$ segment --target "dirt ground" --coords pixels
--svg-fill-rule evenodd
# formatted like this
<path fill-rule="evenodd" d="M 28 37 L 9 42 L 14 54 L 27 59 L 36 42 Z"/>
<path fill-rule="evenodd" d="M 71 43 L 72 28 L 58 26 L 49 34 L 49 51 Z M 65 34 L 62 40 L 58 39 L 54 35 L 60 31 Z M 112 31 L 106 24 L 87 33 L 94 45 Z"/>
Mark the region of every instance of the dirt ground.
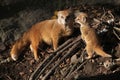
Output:
<path fill-rule="evenodd" d="M 120 56 L 120 31 L 116 30 L 115 29 L 115 33 L 113 32 L 114 28 L 119 28 L 120 30 L 120 17 L 119 12 L 120 12 L 118 7 L 115 8 L 111 7 L 91 6 L 82 5 L 80 6 L 76 6 L 72 8 L 76 9 L 87 13 L 91 19 L 90 24 L 91 22 L 91 26 L 95 28 L 100 38 L 102 44 L 105 51 L 109 53 L 114 57 L 110 58 L 103 58 L 99 56 L 96 55 L 93 59 L 87 60 L 84 59 L 85 55 L 86 57 L 86 52 L 84 52 L 84 48 L 85 46 L 84 42 L 80 40 L 78 44 L 76 43 L 73 44 L 75 47 L 74 50 L 72 46 L 62 52 L 60 56 L 51 63 L 38 78 L 39 80 L 43 79 L 46 74 L 57 64 L 59 65 L 51 72 L 53 73 L 49 75 L 49 79 L 52 80 L 101 80 L 119 80 L 120 78 L 120 60 L 118 59 Z M 32 10 L 24 10 L 18 13 L 17 15 L 7 19 L 1 19 L 0 21 L 2 25 L 6 25 L 7 27 L 7 23 L 10 24 L 13 20 L 13 22 L 17 22 L 17 24 L 12 24 L 12 26 L 14 26 L 18 25 L 16 29 L 14 30 L 19 30 L 14 33 L 12 29 L 12 31 L 15 35 L 14 37 L 8 33 L 12 38 L 11 37 L 7 37 L 7 39 L 3 39 L 2 41 L 8 40 L 8 42 L 4 43 L 5 44 L 0 43 L 0 80 L 28 80 L 41 63 L 52 54 L 51 50 L 52 50 L 51 46 L 40 49 L 39 53 L 40 55 L 40 61 L 36 62 L 34 59 L 33 55 L 29 48 L 25 49 L 21 54 L 18 60 L 19 61 L 9 61 L 11 62 L 4 61 L 10 56 L 9 54 L 11 47 L 14 42 L 14 40 L 17 40 L 21 35 L 21 34 L 29 28 L 30 27 L 26 28 L 23 26 L 29 26 L 33 24 L 42 20 L 49 19 L 50 19 L 53 14 L 49 11 L 48 14 L 44 14 L 48 11 L 43 11 L 43 13 L 41 9 L 37 9 L 32 12 L 30 11 Z M 76 40 L 80 33 L 77 29 L 73 35 L 78 34 L 74 36 L 69 38 L 68 40 L 72 38 L 72 42 L 68 44 L 70 44 Z M 67 53 L 72 53 L 60 63 L 59 62 Z M 112 19 L 113 19 L 114 16 L 114 21 L 109 23 L 107 22 Z M 103 29 L 107 29 L 106 33 Z M 98 22 L 98 20 L 101 20 L 101 23 Z M 44 68 L 47 64 L 44 63 Z M 56 57 L 54 55 L 52 58 Z M 34 15 L 38 14 L 37 15 L 37 16 Z M 33 80 L 35 80 L 34 77 Z M 32 24 L 27 24 L 30 23 Z M 20 29 L 21 31 L 19 32 Z M 65 45 L 64 48 L 66 47 Z M 60 51 L 62 50 L 61 48 Z M 37 71 L 40 72 L 42 71 Z"/>

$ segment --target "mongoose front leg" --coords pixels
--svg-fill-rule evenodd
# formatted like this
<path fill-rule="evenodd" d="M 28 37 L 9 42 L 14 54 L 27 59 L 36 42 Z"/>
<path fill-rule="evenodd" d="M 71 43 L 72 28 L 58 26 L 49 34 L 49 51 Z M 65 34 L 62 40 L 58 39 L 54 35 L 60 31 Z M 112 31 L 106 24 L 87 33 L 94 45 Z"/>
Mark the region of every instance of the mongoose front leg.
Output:
<path fill-rule="evenodd" d="M 87 50 L 88 57 L 85 58 L 88 59 L 92 58 L 93 54 L 93 50 L 90 45 L 87 45 L 86 48 L 86 52 Z"/>
<path fill-rule="evenodd" d="M 57 48 L 58 46 L 58 37 L 54 37 L 53 40 L 53 46 L 54 52 Z"/>

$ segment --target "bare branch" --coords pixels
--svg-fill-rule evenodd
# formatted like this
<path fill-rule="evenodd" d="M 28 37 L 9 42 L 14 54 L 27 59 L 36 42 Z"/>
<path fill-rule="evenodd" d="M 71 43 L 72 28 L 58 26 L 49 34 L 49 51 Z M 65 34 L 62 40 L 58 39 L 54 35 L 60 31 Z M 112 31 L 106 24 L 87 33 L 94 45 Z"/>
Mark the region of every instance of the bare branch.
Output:
<path fill-rule="evenodd" d="M 120 32 L 120 28 L 114 27 L 113 27 L 116 31 Z"/>
<path fill-rule="evenodd" d="M 66 49 L 70 48 L 72 46 L 81 40 L 81 37 L 79 36 L 77 39 L 73 41 L 73 39 L 71 39 L 65 42 L 64 44 L 61 45 L 55 52 L 53 52 L 54 53 L 44 60 L 37 68 L 32 75 L 30 76 L 29 80 L 33 80 L 33 79 L 37 80 L 39 77 L 47 68 L 54 61 L 61 55 L 62 52 L 64 52 Z M 73 41 L 73 42 L 72 41 Z M 71 43 L 72 42 L 72 43 Z"/>
<path fill-rule="evenodd" d="M 55 69 L 60 65 L 58 64 L 61 64 L 65 59 L 66 58 L 75 50 L 73 49 L 77 49 L 76 48 L 79 44 L 81 42 L 77 42 L 77 43 L 72 46 L 72 47 L 61 59 L 49 72 L 41 79 L 43 80 L 47 80 L 48 78 L 51 74 L 52 73 L 53 73 Z"/>
<path fill-rule="evenodd" d="M 114 35 L 120 40 L 120 38 L 114 30 L 113 31 Z"/>

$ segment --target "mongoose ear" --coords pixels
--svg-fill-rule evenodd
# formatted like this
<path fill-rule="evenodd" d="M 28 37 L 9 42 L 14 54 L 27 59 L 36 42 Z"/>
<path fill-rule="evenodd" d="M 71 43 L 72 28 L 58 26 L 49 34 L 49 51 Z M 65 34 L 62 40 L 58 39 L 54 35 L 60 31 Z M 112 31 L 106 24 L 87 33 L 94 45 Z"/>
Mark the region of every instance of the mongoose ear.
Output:
<path fill-rule="evenodd" d="M 57 17 L 59 17 L 61 13 L 59 10 L 57 13 Z"/>
<path fill-rule="evenodd" d="M 58 12 L 59 11 L 54 11 L 54 16 L 57 16 Z"/>
<path fill-rule="evenodd" d="M 84 16 L 82 19 L 83 22 L 86 23 L 87 17 Z"/>
<path fill-rule="evenodd" d="M 67 9 L 68 13 L 72 13 L 73 9 L 71 7 Z"/>
<path fill-rule="evenodd" d="M 84 23 L 87 22 L 88 15 L 85 13 L 81 13 L 82 19 L 82 20 Z"/>

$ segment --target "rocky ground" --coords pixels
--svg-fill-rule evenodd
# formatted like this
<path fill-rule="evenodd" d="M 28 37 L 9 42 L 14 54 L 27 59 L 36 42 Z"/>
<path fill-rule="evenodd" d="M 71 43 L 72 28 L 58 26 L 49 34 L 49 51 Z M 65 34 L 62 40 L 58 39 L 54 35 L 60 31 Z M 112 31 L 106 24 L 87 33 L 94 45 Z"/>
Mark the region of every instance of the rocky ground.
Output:
<path fill-rule="evenodd" d="M 120 79 L 119 74 L 120 76 L 120 58 L 119 60 L 120 54 L 120 22 L 119 7 L 113 8 L 115 7 L 109 6 L 101 6 L 96 6 L 78 5 L 80 6 L 75 6 L 71 8 L 75 9 L 88 13 L 89 17 L 91 18 L 90 22 L 92 27 L 94 27 L 100 38 L 101 43 L 105 51 L 113 56 L 112 58 L 103 58 L 99 56 L 95 55 L 96 56 L 92 59 L 86 60 L 85 61 L 86 51 L 84 51 L 85 44 L 84 43 L 81 39 L 79 35 L 80 35 L 79 29 L 75 29 L 75 31 L 73 35 L 60 46 L 56 52 L 49 52 L 53 49 L 52 48 L 47 46 L 47 47 L 40 49 L 39 53 L 41 57 L 39 62 L 34 61 L 33 55 L 28 47 L 20 56 L 19 60 L 15 62 L 7 60 L 7 59 L 10 55 L 9 54 L 11 47 L 15 41 L 16 40 L 21 36 L 21 34 L 31 27 L 31 25 L 35 24 L 35 23 L 46 19 L 50 19 L 55 11 L 51 12 L 50 10 L 27 8 L 18 12 L 10 17 L 0 19 L 0 71 L 0 79 L 3 80 L 29 80 L 27 79 L 33 80 L 38 79 L 63 80 L 61 79 L 68 80 L 76 80 L 83 79 L 81 80 L 88 79 L 113 80 L 118 80 Z M 77 25 L 72 25 L 75 26 Z"/>

